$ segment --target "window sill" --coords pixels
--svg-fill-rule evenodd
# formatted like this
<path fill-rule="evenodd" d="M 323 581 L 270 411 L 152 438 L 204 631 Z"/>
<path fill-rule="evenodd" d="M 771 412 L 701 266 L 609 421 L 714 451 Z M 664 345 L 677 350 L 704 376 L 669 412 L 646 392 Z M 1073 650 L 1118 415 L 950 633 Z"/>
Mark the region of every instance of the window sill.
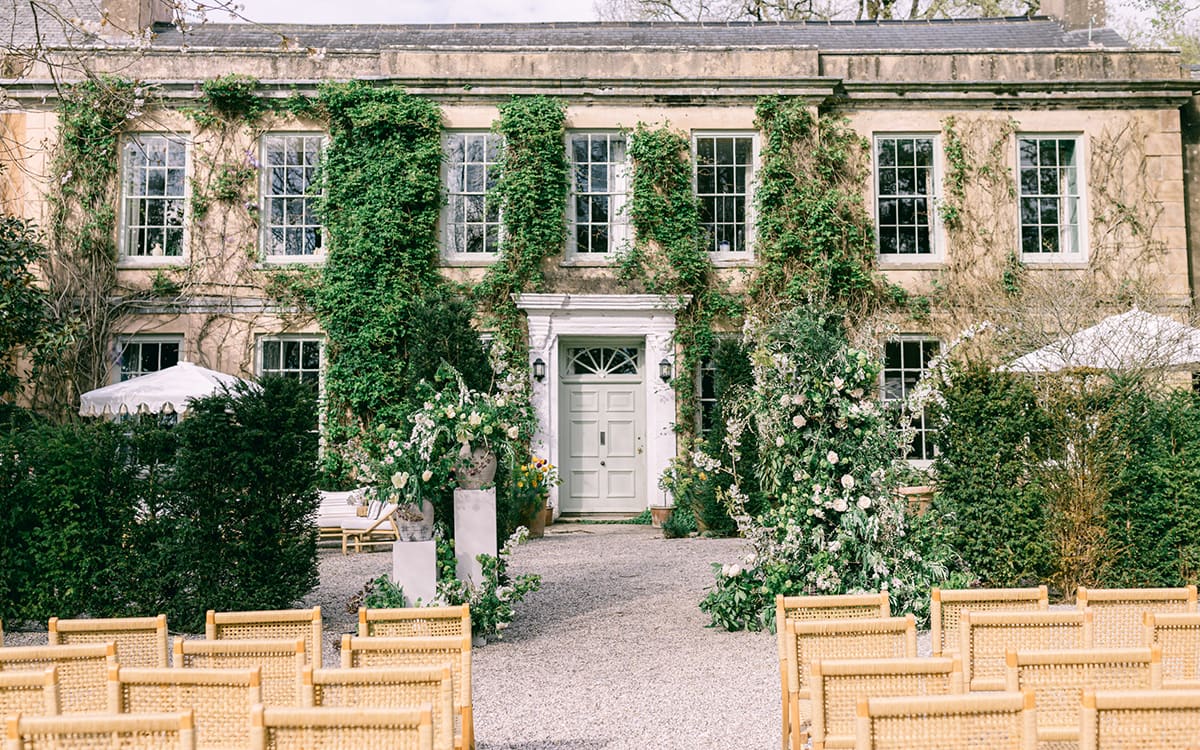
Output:
<path fill-rule="evenodd" d="M 715 267 L 719 268 L 742 267 L 755 266 L 756 260 L 753 253 L 747 252 L 743 253 L 709 253 L 708 257 Z"/>
<path fill-rule="evenodd" d="M 181 266 L 187 264 L 186 256 L 122 256 L 118 258 L 116 266 L 117 270 L 151 270 L 161 268 L 168 268 Z"/>
<path fill-rule="evenodd" d="M 944 267 L 945 263 L 944 259 L 938 256 L 923 256 L 910 259 L 906 257 L 885 256 L 876 254 L 876 258 L 880 270 L 910 270 L 914 271 L 927 270 L 938 270 Z"/>
<path fill-rule="evenodd" d="M 594 257 L 575 255 L 569 255 L 559 262 L 559 266 L 564 268 L 579 267 L 613 267 L 619 265 L 614 257 Z"/>
<path fill-rule="evenodd" d="M 311 266 L 323 264 L 326 260 L 326 254 L 320 254 L 318 255 L 274 255 L 262 257 L 257 265 L 259 268 L 272 267 L 276 268 L 280 267 L 295 266 Z"/>
<path fill-rule="evenodd" d="M 486 267 L 491 265 L 497 261 L 500 257 L 499 253 L 490 253 L 486 254 L 482 254 L 478 257 L 457 257 L 441 256 L 441 265 L 449 267 Z"/>
<path fill-rule="evenodd" d="M 1022 254 L 1019 261 L 1029 268 L 1046 268 L 1058 270 L 1085 270 L 1089 268 L 1088 262 L 1084 258 L 1059 256 L 1050 256 L 1026 255 Z"/>

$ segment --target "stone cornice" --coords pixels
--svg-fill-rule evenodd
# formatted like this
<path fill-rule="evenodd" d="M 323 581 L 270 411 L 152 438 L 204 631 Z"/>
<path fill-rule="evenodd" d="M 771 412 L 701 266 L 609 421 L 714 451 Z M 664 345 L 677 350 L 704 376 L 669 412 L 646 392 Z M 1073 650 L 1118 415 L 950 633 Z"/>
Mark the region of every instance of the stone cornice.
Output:
<path fill-rule="evenodd" d="M 613 311 L 654 313 L 655 312 L 675 312 L 690 302 L 690 295 L 607 294 L 540 294 L 527 293 L 512 296 L 519 309 L 545 313 L 557 311 Z"/>

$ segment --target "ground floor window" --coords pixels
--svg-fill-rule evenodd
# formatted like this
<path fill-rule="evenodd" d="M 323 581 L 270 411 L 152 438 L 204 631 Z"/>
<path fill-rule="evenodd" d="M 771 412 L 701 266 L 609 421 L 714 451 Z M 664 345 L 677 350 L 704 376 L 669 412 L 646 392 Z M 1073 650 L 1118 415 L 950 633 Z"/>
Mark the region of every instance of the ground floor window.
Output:
<path fill-rule="evenodd" d="M 260 351 L 258 372 L 260 376 L 282 376 L 295 378 L 311 383 L 314 387 L 319 385 L 322 360 L 323 341 L 318 337 L 282 336 L 260 338 Z"/>
<path fill-rule="evenodd" d="M 179 362 L 182 345 L 182 336 L 131 336 L 120 339 L 119 381 L 123 381 L 173 366 Z"/>
<path fill-rule="evenodd" d="M 916 386 L 927 369 L 930 361 L 939 351 L 939 342 L 935 339 L 912 336 L 885 342 L 882 396 L 883 403 L 894 406 L 898 413 L 908 395 Z M 912 424 L 917 432 L 908 459 L 916 461 L 931 461 L 936 454 L 935 431 L 929 426 L 925 413 L 911 415 Z"/>

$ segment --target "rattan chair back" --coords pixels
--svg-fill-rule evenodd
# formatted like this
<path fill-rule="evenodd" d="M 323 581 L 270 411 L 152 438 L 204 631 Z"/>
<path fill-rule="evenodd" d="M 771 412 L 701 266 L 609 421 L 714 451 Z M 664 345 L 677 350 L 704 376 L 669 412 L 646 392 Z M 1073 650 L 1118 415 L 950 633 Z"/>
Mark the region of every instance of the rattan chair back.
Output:
<path fill-rule="evenodd" d="M 1200 614 L 1185 613 L 1181 614 L 1167 614 L 1145 613 L 1143 621 L 1143 644 L 1147 646 L 1159 646 L 1162 651 L 1164 685 L 1170 687 L 1186 687 L 1200 689 Z"/>
<path fill-rule="evenodd" d="M 1078 587 L 1076 605 L 1080 611 L 1090 609 L 1094 615 L 1094 645 L 1098 648 L 1136 648 L 1143 645 L 1143 634 L 1144 612 L 1152 612 L 1156 614 L 1197 612 L 1197 588 L 1193 585 L 1176 588 L 1111 589 L 1091 589 Z"/>
<path fill-rule="evenodd" d="M 210 669 L 136 668 L 121 667 L 110 670 L 108 689 L 110 710 L 115 713 L 165 713 L 194 710 L 196 741 L 197 748 L 225 748 L 246 747 L 250 742 L 249 731 L 252 706 L 262 702 L 260 669 Z"/>
<path fill-rule="evenodd" d="M 462 740 L 463 748 L 474 748 L 471 672 L 471 654 L 469 637 L 443 636 L 401 638 L 355 637 L 344 634 L 341 647 L 341 668 L 346 669 L 365 667 L 407 667 L 440 668 L 448 662 L 451 667 L 456 733 Z"/>
<path fill-rule="evenodd" d="M 1044 611 L 1049 609 L 1047 586 L 1029 588 L 983 589 L 942 589 L 934 587 L 931 591 L 931 638 L 933 655 L 951 655 L 959 652 L 959 622 L 964 611 Z"/>
<path fill-rule="evenodd" d="M 1156 647 L 1135 649 L 1108 649 L 1009 651 L 1006 657 L 1006 690 L 1019 692 L 1032 691 L 1036 697 L 1039 741 L 1045 743 L 1077 743 L 1079 739 L 1081 698 L 1084 690 L 1141 689 L 1157 689 L 1162 687 L 1161 653 Z"/>
<path fill-rule="evenodd" d="M 961 659 L 945 657 L 941 658 L 923 658 L 814 660 L 811 668 L 812 722 L 811 737 L 813 750 L 855 747 L 857 703 L 860 698 L 895 696 L 927 696 L 959 694 L 963 692 Z"/>
<path fill-rule="evenodd" d="M 1087 691 L 1082 696 L 1080 750 L 1182 750 L 1200 747 L 1200 690 L 1165 690 L 1133 691 Z"/>
<path fill-rule="evenodd" d="M 963 695 L 920 697 L 885 697 L 864 699 L 859 702 L 857 713 L 857 750 L 1015 750 L 1033 750 L 1037 749 L 1036 730 L 1036 714 L 1033 694 L 1001 692 L 989 695 Z"/>
<path fill-rule="evenodd" d="M 60 619 L 51 617 L 48 624 L 48 642 L 50 646 L 113 642 L 117 649 L 116 656 L 120 665 L 135 667 L 167 667 L 169 651 L 167 620 L 165 614 L 154 617 L 133 618 Z"/>
<path fill-rule="evenodd" d="M 464 604 L 460 606 L 381 609 L 359 608 L 358 613 L 358 637 L 412 637 L 453 636 L 470 638 L 472 634 L 469 606 Z"/>
<path fill-rule="evenodd" d="M 109 668 L 117 665 L 115 644 L 110 643 L 60 646 L 7 647 L 0 649 L 0 672 L 15 671 L 38 671 L 53 667 L 57 670 L 59 690 L 59 705 L 62 713 L 77 713 L 100 712 L 107 710 L 106 687 Z"/>
<path fill-rule="evenodd" d="M 415 708 L 265 708 L 257 706 L 253 712 L 250 750 L 384 750 L 433 750 L 432 711 L 428 703 Z"/>
<path fill-rule="evenodd" d="M 963 659 L 964 681 L 968 691 L 1002 691 L 1006 684 L 1006 653 L 1010 650 L 1048 650 L 1070 648 L 1079 649 L 1092 648 L 1091 613 L 1074 611 L 1036 612 L 988 612 L 966 611 L 960 617 L 960 652 Z"/>
<path fill-rule="evenodd" d="M 315 669 L 309 665 L 303 669 L 302 690 L 302 706 L 307 707 L 360 707 L 401 708 L 430 703 L 432 710 L 434 744 L 435 750 L 452 750 L 455 738 L 454 725 L 453 669 L 448 660 L 439 667 L 363 667 L 347 669 Z"/>
<path fill-rule="evenodd" d="M 320 664 L 323 647 L 322 617 L 320 607 L 316 606 L 311 609 L 226 612 L 208 611 L 206 615 L 206 640 L 253 640 L 304 639 L 306 657 Z"/>
<path fill-rule="evenodd" d="M 261 668 L 261 684 L 262 702 L 268 706 L 295 707 L 300 705 L 300 689 L 301 671 L 306 662 L 304 641 L 300 639 L 292 640 L 199 641 L 176 638 L 173 651 L 174 668 L 235 669 L 243 670 Z"/>
<path fill-rule="evenodd" d="M 785 624 L 787 619 L 800 620 L 875 619 L 890 617 L 890 603 L 887 591 L 876 594 L 858 594 L 815 596 L 776 596 L 776 616 L 775 623 L 777 638 L 782 707 L 782 735 L 784 748 L 801 737 L 791 737 L 793 729 L 789 711 Z"/>
<path fill-rule="evenodd" d="M 28 715 L 56 715 L 60 713 L 57 668 L 52 667 L 42 670 L 0 672 L 0 717 L 18 713 Z"/>
<path fill-rule="evenodd" d="M 123 715 L 106 713 L 35 717 L 20 715 L 9 716 L 6 722 L 4 750 L 133 750 L 196 750 L 191 711 L 174 713 L 134 714 Z"/>

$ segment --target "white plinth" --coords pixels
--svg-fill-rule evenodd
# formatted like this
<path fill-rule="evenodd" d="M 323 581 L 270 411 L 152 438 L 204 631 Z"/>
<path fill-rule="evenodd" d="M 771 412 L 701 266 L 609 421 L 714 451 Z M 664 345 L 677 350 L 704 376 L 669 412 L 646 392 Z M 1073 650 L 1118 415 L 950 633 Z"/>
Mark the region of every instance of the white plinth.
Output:
<path fill-rule="evenodd" d="M 423 605 L 430 605 L 436 594 L 436 540 L 409 542 L 396 542 L 393 546 L 393 564 L 392 579 L 394 583 L 402 588 L 409 606 L 416 606 L 418 598 Z"/>
<path fill-rule="evenodd" d="M 483 490 L 454 489 L 456 572 L 459 579 L 477 586 L 482 583 L 482 569 L 476 558 L 481 554 L 497 556 L 496 531 L 496 503 L 495 488 Z"/>

